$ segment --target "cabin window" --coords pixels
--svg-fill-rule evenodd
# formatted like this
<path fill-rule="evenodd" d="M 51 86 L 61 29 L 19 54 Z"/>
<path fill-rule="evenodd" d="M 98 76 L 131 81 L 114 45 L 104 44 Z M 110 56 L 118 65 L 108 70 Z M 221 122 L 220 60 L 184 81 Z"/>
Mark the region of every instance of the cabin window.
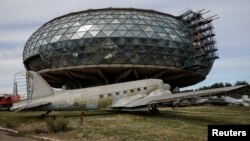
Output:
<path fill-rule="evenodd" d="M 144 90 L 147 90 L 147 87 L 144 87 Z"/>
<path fill-rule="evenodd" d="M 99 95 L 99 98 L 104 98 L 104 95 Z"/>
<path fill-rule="evenodd" d="M 108 97 L 111 97 L 112 96 L 110 92 L 108 95 Z"/>
<path fill-rule="evenodd" d="M 124 94 L 128 93 L 126 92 L 128 91 L 123 91 Z"/>
<path fill-rule="evenodd" d="M 119 92 L 116 92 L 116 95 L 119 95 Z"/>
<path fill-rule="evenodd" d="M 133 90 L 132 88 L 130 91 L 131 93 L 135 91 Z"/>
<path fill-rule="evenodd" d="M 137 91 L 140 91 L 142 89 L 138 88 L 137 87 Z"/>

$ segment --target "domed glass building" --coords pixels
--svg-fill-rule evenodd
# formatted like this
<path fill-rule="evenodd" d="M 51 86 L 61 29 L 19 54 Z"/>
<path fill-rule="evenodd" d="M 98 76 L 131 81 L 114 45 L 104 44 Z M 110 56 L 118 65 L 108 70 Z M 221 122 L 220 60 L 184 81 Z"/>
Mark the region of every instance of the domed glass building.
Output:
<path fill-rule="evenodd" d="M 42 75 L 49 84 L 54 87 L 61 87 L 64 85 L 69 89 L 88 87 L 149 78 L 158 78 L 173 86 L 183 87 L 197 83 L 205 79 L 211 68 L 215 59 L 217 59 L 213 27 L 211 18 L 204 18 L 200 12 L 187 11 L 181 15 L 176 16 L 151 10 L 128 8 L 108 8 L 104 9 L 92 9 L 68 14 L 54 19 L 46 23 L 35 32 L 29 39 L 24 47 L 23 58 L 26 69 L 35 71 Z"/>

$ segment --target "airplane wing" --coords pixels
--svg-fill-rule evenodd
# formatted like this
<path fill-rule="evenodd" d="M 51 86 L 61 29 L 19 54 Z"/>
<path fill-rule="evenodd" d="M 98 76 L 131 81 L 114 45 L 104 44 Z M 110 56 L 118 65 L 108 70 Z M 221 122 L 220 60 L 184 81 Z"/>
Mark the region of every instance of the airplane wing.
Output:
<path fill-rule="evenodd" d="M 230 91 L 244 87 L 244 85 L 237 85 L 239 86 L 234 86 L 228 87 L 211 89 L 198 91 L 189 92 L 172 94 L 163 95 L 149 96 L 140 96 L 133 98 L 131 98 L 126 102 L 125 103 L 126 99 L 123 99 L 123 103 L 121 104 L 114 104 L 109 108 L 131 108 L 144 107 L 148 105 L 155 104 L 157 104 L 172 101 L 177 101 L 175 100 L 190 98 L 216 94 Z"/>

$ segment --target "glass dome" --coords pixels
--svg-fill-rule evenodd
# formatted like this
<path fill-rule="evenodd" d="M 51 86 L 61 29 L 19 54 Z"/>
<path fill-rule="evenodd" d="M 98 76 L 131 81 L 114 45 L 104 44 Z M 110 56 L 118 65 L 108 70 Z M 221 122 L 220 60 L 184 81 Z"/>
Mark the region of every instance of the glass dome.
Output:
<path fill-rule="evenodd" d="M 102 68 L 106 68 L 118 65 L 125 68 L 136 68 L 140 67 L 155 68 L 155 67 L 190 71 L 197 72 L 204 78 L 211 68 L 213 62 L 208 62 L 208 68 L 197 71 L 186 67 L 189 62 L 193 59 L 200 53 L 194 48 L 193 38 L 189 35 L 192 31 L 189 24 L 180 18 L 172 15 L 150 10 L 127 8 L 107 8 L 105 9 L 91 9 L 65 15 L 54 19 L 46 23 L 31 36 L 24 47 L 23 56 L 25 67 L 29 70 L 45 72 L 43 70 L 55 70 L 62 69 L 73 70 L 76 68 L 85 68 L 89 66 Z M 143 78 L 149 76 L 143 75 Z M 193 64 L 194 60 L 190 62 Z"/>

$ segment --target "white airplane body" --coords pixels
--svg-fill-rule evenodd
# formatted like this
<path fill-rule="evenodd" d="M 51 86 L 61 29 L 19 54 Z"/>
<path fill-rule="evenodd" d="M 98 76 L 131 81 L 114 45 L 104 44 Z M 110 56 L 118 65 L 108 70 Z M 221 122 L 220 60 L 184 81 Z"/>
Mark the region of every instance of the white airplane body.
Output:
<path fill-rule="evenodd" d="M 170 91 L 170 86 L 159 79 L 150 79 L 134 81 L 94 87 L 71 90 L 65 90 L 57 91 L 53 90 L 43 78 L 39 75 L 34 72 L 29 71 L 27 74 L 27 99 L 14 104 L 11 108 L 11 111 L 18 111 L 26 109 L 33 110 L 55 111 L 64 110 L 74 110 L 97 109 L 101 108 L 122 109 L 134 109 L 144 107 L 149 107 L 149 110 L 158 113 L 158 109 L 156 108 L 156 104 L 167 102 L 171 102 L 175 101 L 179 99 L 189 98 L 201 96 L 214 94 L 224 92 L 236 89 L 243 87 L 244 86 L 235 86 L 231 87 L 221 88 L 210 90 L 206 90 L 195 92 L 189 92 L 185 93 L 173 94 Z"/>
<path fill-rule="evenodd" d="M 237 99 L 232 97 L 226 96 L 222 96 L 222 98 L 225 102 L 225 103 L 229 104 L 238 105 L 242 105 L 248 107 L 249 107 L 250 103 L 250 100 L 249 100 L 247 95 L 243 95 L 241 99 Z"/>

